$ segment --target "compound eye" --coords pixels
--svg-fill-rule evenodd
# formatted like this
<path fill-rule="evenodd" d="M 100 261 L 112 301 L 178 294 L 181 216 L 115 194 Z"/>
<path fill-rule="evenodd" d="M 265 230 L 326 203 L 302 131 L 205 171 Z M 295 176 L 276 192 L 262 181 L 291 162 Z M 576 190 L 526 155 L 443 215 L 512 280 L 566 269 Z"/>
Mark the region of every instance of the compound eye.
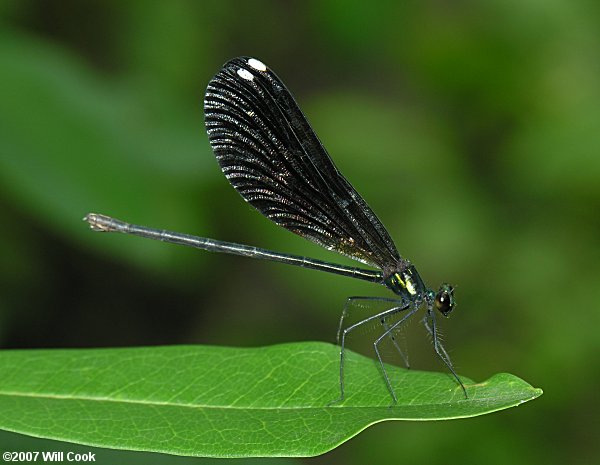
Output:
<path fill-rule="evenodd" d="M 443 285 L 436 295 L 434 303 L 436 307 L 444 316 L 448 316 L 454 308 L 455 304 L 453 293 L 453 288 L 448 285 Z"/>

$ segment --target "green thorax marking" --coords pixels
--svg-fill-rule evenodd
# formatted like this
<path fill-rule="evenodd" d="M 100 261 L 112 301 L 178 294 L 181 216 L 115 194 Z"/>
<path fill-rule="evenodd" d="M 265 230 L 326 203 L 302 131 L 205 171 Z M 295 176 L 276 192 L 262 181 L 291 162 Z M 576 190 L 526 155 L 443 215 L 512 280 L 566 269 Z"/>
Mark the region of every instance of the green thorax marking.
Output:
<path fill-rule="evenodd" d="M 419 275 L 414 266 L 410 265 L 406 267 L 406 268 L 391 275 L 386 284 L 389 288 L 397 294 L 409 297 L 414 297 L 422 294 L 425 289 L 424 285 Z"/>

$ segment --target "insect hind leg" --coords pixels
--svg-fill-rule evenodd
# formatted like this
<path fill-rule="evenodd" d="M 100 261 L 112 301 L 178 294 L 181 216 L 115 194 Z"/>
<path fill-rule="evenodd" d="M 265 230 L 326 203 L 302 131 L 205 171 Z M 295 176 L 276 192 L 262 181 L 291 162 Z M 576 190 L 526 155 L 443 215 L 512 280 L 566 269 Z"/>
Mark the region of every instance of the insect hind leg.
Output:
<path fill-rule="evenodd" d="M 391 303 L 393 307 L 405 307 L 408 303 L 402 299 L 382 297 L 364 296 L 352 296 L 348 297 L 344 306 L 340 319 L 337 333 L 336 342 L 339 346 L 340 342 L 340 336 L 342 332 L 344 320 L 348 317 L 350 312 L 350 308 L 354 303 L 363 301 L 364 302 L 384 302 Z"/>
<path fill-rule="evenodd" d="M 390 298 L 376 297 L 361 297 L 357 296 L 348 298 L 341 317 L 338 332 L 338 343 L 340 346 L 340 397 L 329 404 L 341 402 L 345 399 L 344 380 L 344 372 L 345 350 L 346 338 L 350 332 L 361 326 L 370 322 L 378 320 L 383 323 L 389 317 L 408 308 L 410 304 L 403 300 Z M 343 329 L 343 323 L 348 314 L 348 308 L 351 303 L 359 300 L 387 302 L 395 304 L 392 308 L 383 311 L 359 321 Z M 393 331 L 405 318 L 389 327 L 384 333 L 386 336 L 391 335 Z M 380 363 L 383 363 L 376 349 Z M 389 387 L 389 379 L 386 380 Z M 384 372 L 385 376 L 388 374 Z"/>
<path fill-rule="evenodd" d="M 362 296 L 352 296 L 347 298 L 341 315 L 336 338 L 336 344 L 340 346 L 340 336 L 343 329 L 344 320 L 349 316 L 351 307 L 358 302 L 383 302 L 393 304 L 393 307 L 401 307 L 406 308 L 409 303 L 402 299 L 382 297 Z M 410 368 L 409 360 L 408 357 L 400 347 L 393 333 L 390 333 L 389 337 L 404 363 L 406 368 Z M 381 325 L 387 330 L 389 327 L 387 320 L 389 317 L 382 317 L 380 321 Z"/>

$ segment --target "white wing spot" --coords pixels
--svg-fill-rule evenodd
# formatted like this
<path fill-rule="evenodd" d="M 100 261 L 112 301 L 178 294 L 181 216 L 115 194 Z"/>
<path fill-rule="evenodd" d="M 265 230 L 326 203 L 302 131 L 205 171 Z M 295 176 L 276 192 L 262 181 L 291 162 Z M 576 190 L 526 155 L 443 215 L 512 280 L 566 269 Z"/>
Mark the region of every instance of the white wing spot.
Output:
<path fill-rule="evenodd" d="M 263 72 L 267 70 L 267 68 L 265 64 L 258 60 L 251 57 L 248 61 L 248 65 L 255 69 L 259 71 L 263 71 Z"/>
<path fill-rule="evenodd" d="M 242 78 L 246 80 L 251 81 L 254 79 L 254 76 L 248 71 L 244 69 L 241 68 L 237 70 L 237 74 Z"/>

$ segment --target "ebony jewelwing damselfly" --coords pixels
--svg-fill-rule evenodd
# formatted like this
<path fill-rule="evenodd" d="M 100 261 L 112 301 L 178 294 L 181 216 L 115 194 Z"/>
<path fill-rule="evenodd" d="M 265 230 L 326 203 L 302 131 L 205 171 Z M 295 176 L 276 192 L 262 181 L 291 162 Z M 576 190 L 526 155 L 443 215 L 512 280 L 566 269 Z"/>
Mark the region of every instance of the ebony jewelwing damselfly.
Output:
<path fill-rule="evenodd" d="M 422 307 L 427 307 L 423 323 L 432 340 L 435 353 L 447 367 L 467 398 L 467 392 L 439 338 L 435 310 L 448 317 L 455 305 L 452 285 L 442 284 L 437 293 L 425 285 L 413 264 L 400 255 L 386 229 L 364 200 L 338 170 L 291 94 L 274 72 L 258 59 L 240 56 L 227 62 L 208 84 L 204 100 L 205 122 L 210 143 L 223 173 L 242 197 L 264 215 L 279 225 L 322 246 L 378 269 L 374 270 L 345 266 L 305 257 L 279 253 L 264 249 L 130 224 L 104 215 L 91 213 L 84 217 L 94 231 L 119 232 L 202 249 L 274 261 L 324 271 L 384 285 L 395 294 L 395 298 L 369 297 L 350 297 L 340 319 L 338 334 L 340 346 L 340 400 L 344 399 L 344 360 L 346 338 L 354 329 L 371 322 L 381 323 L 384 332 L 372 343 L 387 386 L 395 404 L 397 398 L 380 354 L 380 343 L 388 337 L 403 356 L 395 340 L 395 331 Z M 344 323 L 349 303 L 357 300 L 385 302 L 389 308 L 346 327 Z M 397 321 L 389 321 L 405 311 Z"/>

